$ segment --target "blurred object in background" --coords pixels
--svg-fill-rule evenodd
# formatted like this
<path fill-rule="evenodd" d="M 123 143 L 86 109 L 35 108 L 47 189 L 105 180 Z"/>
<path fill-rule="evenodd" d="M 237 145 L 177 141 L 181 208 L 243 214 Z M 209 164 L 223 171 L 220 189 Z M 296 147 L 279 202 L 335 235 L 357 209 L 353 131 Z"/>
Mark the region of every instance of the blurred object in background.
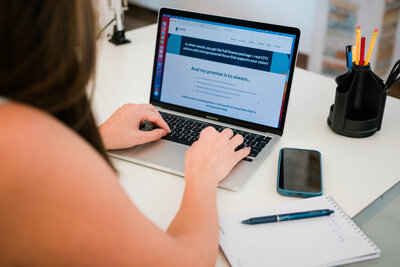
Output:
<path fill-rule="evenodd" d="M 118 26 L 120 30 L 124 28 L 124 25 L 118 25 L 119 20 L 116 20 L 116 15 L 115 7 L 116 1 L 108 0 L 93 0 L 95 12 L 96 22 L 96 29 L 99 34 L 98 38 L 103 38 L 110 37 L 113 33 L 114 25 Z M 123 12 L 133 8 L 128 8 L 128 0 L 117 0 L 121 2 L 119 6 L 122 14 L 122 20 L 124 20 Z"/>
<path fill-rule="evenodd" d="M 125 22 L 124 20 L 126 31 L 146 26 L 157 22 L 158 11 L 156 11 L 140 6 L 130 4 L 130 8 L 125 13 Z"/>
<path fill-rule="evenodd" d="M 126 39 L 125 35 L 124 18 L 124 12 L 129 9 L 127 0 L 108 0 L 108 5 L 110 9 L 114 12 L 114 19 L 111 20 L 100 32 L 100 33 L 108 27 L 111 23 L 115 21 L 113 29 L 113 34 L 109 41 L 115 45 L 121 45 L 125 44 L 130 43 L 130 40 Z"/>
<path fill-rule="evenodd" d="M 378 40 L 375 45 L 371 58 L 371 68 L 380 77 L 385 80 L 394 63 L 400 58 L 400 0 L 324 0 L 317 3 L 317 13 L 313 41 L 313 52 L 310 56 L 308 69 L 312 71 L 332 77 L 337 76 L 346 72 L 345 55 L 345 45 L 355 45 L 355 29 L 359 24 L 361 27 L 361 35 L 366 37 L 366 44 L 369 44 L 374 28 L 379 28 Z"/>
<path fill-rule="evenodd" d="M 376 73 L 381 76 L 386 76 L 391 69 L 395 61 L 394 58 L 400 59 L 400 0 L 385 0 L 385 7 L 382 20 L 381 33 L 380 31 L 381 37 L 379 43 L 379 48 L 378 53 L 376 59 Z"/>
<path fill-rule="evenodd" d="M 317 24 L 314 33 L 313 52 L 310 56 L 310 64 L 309 69 L 313 71 L 334 77 L 342 74 L 347 71 L 346 65 L 345 46 L 355 44 L 355 30 L 357 25 L 357 17 L 358 5 L 349 1 L 321 1 L 318 8 L 321 12 L 318 13 L 317 20 L 321 22 Z"/>
<path fill-rule="evenodd" d="M 94 0 L 95 17 L 97 18 L 96 27 L 97 32 L 100 32 L 114 17 L 114 13 L 113 11 L 109 9 L 108 1 L 106 0 Z M 113 27 L 107 27 L 101 34 L 99 38 L 105 38 L 109 35 L 111 35 L 113 31 Z"/>

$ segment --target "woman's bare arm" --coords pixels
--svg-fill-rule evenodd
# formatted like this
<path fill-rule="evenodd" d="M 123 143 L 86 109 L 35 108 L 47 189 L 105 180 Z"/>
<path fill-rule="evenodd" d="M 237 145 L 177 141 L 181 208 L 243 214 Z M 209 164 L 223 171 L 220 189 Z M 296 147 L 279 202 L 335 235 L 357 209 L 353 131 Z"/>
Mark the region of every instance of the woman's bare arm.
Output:
<path fill-rule="evenodd" d="M 68 128 L 44 113 L 22 105 L 13 104 L 0 107 L 0 218 L 0 265 L 23 265 L 56 266 L 60 265 L 87 266 L 201 266 L 214 264 L 218 245 L 218 228 L 215 198 L 217 183 L 247 151 L 243 150 L 239 153 L 234 153 L 231 149 L 238 138 L 229 139 L 230 131 L 225 131 L 225 136 L 210 129 L 205 132 L 198 142 L 188 151 L 185 164 L 187 168 L 185 191 L 180 210 L 167 231 L 163 232 L 141 214 L 122 189 L 112 170 L 92 147 Z M 223 147 L 224 159 L 222 166 L 212 171 L 214 164 L 211 159 L 208 168 L 198 169 L 206 162 L 197 161 L 196 157 L 208 152 L 202 148 Z"/>

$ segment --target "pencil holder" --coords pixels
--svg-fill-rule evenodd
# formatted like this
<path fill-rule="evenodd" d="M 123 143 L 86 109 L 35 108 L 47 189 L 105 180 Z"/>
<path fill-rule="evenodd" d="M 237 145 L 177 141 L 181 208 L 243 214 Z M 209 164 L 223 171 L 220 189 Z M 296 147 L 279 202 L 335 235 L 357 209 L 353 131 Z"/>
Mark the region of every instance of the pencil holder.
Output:
<path fill-rule="evenodd" d="M 381 127 L 387 93 L 384 82 L 376 75 L 371 71 L 370 64 L 364 66 L 360 66 L 353 63 L 350 71 L 342 75 L 338 76 L 335 80 L 338 85 L 336 91 L 335 100 L 334 104 L 330 107 L 329 115 L 327 121 L 328 124 L 333 131 L 341 135 L 358 138 L 371 136 L 377 131 L 379 131 Z"/>

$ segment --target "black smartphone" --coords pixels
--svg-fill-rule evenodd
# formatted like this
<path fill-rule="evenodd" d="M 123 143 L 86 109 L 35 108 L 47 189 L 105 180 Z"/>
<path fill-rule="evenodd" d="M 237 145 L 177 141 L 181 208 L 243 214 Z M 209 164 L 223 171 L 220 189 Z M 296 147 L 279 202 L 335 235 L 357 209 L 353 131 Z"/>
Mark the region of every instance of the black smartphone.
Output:
<path fill-rule="evenodd" d="M 277 190 L 279 194 L 287 196 L 304 197 L 322 196 L 322 185 L 321 162 L 321 153 L 315 150 L 288 148 L 281 148 L 279 155 L 279 159 L 277 183 Z"/>

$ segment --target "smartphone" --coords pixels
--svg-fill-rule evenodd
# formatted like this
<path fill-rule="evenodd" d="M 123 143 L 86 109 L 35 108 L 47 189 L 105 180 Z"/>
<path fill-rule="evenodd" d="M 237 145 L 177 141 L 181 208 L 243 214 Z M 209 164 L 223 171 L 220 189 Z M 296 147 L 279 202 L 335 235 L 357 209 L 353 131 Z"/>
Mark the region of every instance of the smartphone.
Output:
<path fill-rule="evenodd" d="M 277 190 L 279 194 L 286 196 L 305 197 L 303 198 L 318 196 L 322 195 L 322 185 L 321 162 L 321 153 L 315 150 L 288 148 L 281 148 L 279 155 L 279 159 L 277 183 Z"/>

